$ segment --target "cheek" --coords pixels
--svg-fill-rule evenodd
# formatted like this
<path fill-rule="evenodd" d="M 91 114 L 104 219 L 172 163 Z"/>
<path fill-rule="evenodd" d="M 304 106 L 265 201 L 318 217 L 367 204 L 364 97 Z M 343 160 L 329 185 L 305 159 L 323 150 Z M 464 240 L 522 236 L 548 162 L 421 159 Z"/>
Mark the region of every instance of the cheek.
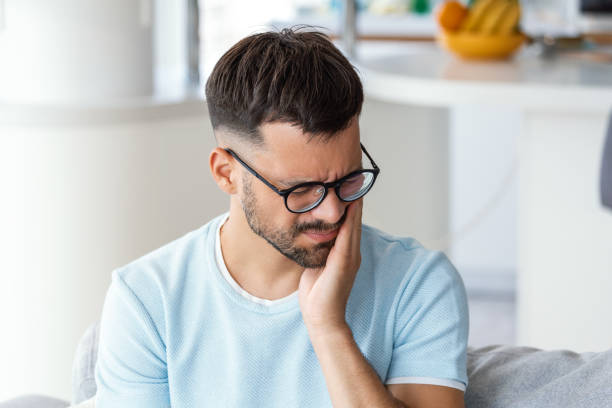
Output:
<path fill-rule="evenodd" d="M 291 213 L 285 206 L 284 198 L 271 190 L 261 182 L 257 181 L 251 184 L 250 188 L 255 197 L 256 203 L 256 211 L 260 222 L 267 226 L 268 230 L 273 230 L 287 234 L 293 233 L 295 226 L 301 223 L 309 222 L 310 215 L 304 214 L 299 214 Z"/>
<path fill-rule="evenodd" d="M 290 212 L 285 208 L 284 198 L 270 190 L 266 186 L 262 185 L 255 190 L 257 205 L 257 209 L 263 219 L 276 229 L 289 230 L 297 221 L 298 215 Z"/>
<path fill-rule="evenodd" d="M 261 183 L 257 181 L 257 188 L 253 189 L 256 196 L 257 205 L 259 210 L 264 212 L 267 214 L 271 214 L 280 213 L 280 209 L 284 209 L 284 199 L 280 196 L 275 193 L 267 187 Z"/>

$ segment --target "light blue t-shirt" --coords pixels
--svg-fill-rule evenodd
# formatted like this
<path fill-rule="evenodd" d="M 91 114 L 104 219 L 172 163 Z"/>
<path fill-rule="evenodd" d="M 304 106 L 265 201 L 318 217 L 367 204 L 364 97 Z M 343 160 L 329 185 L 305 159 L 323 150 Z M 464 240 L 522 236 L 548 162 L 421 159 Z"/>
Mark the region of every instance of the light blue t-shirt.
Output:
<path fill-rule="evenodd" d="M 138 408 L 267 407 L 332 407 L 323 374 L 302 319 L 297 292 L 278 300 L 259 299 L 246 292 L 236 283 L 227 270 L 220 251 L 219 228 L 229 215 L 223 214 L 198 229 L 114 271 L 103 309 L 98 359 L 96 368 L 97 408 L 122 407 Z M 443 385 L 464 390 L 467 385 L 466 352 L 468 333 L 468 308 L 465 290 L 461 277 L 442 252 L 426 250 L 414 239 L 393 237 L 365 224 L 362 229 L 361 248 L 362 260 L 347 305 L 346 320 L 362 353 L 384 384 L 415 383 Z"/>

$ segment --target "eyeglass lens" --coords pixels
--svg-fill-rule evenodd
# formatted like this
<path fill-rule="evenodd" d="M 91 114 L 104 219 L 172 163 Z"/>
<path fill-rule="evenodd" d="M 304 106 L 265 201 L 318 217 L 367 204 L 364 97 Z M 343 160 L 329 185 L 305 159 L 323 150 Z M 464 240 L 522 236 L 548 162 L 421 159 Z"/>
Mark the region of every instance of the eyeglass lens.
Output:
<path fill-rule="evenodd" d="M 292 191 L 287 197 L 287 205 L 290 210 L 297 212 L 302 212 L 307 211 L 317 205 L 322 198 L 325 192 L 325 188 L 321 185 L 314 185 L 310 186 L 305 186 Z M 343 181 L 337 188 L 337 192 L 340 198 L 345 201 L 352 201 L 356 200 L 366 193 L 374 180 L 374 174 L 369 172 L 357 174 Z"/>

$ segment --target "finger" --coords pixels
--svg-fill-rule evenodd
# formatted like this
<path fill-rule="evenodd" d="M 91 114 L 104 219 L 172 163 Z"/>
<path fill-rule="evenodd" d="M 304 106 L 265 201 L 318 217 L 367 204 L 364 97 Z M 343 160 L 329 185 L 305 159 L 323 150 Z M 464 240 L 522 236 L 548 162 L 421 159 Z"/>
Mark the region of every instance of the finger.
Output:
<path fill-rule="evenodd" d="M 354 214 L 353 224 L 355 228 L 354 229 L 355 232 L 359 232 L 361 228 L 361 224 L 363 207 L 363 199 L 358 199 L 354 204 L 355 207 Z"/>
<path fill-rule="evenodd" d="M 338 236 L 335 246 L 338 245 L 338 250 L 344 251 L 343 253 L 350 257 L 355 252 L 355 241 L 359 242 L 358 237 L 360 226 L 360 210 L 361 200 L 350 203 L 347 209 L 347 213 L 345 221 L 341 227 L 342 237 Z"/>
<path fill-rule="evenodd" d="M 352 208 L 352 202 L 346 209 L 347 212 L 345 220 L 340 227 L 340 229 L 333 247 L 336 251 L 346 251 L 349 247 L 350 242 L 352 237 L 352 226 L 353 222 L 352 215 L 353 210 Z"/>
<path fill-rule="evenodd" d="M 355 254 L 355 242 L 357 237 L 357 244 L 358 246 L 359 239 L 357 235 L 356 229 L 360 230 L 360 221 L 359 202 L 351 202 L 346 210 L 347 212 L 345 220 L 341 227 L 327 262 L 339 256 L 345 262 Z M 357 252 L 359 249 L 357 246 Z"/>
<path fill-rule="evenodd" d="M 354 251 L 359 251 L 360 239 L 361 237 L 362 219 L 363 199 L 360 199 L 354 203 L 354 210 L 352 224 L 352 229 L 351 246 Z"/>

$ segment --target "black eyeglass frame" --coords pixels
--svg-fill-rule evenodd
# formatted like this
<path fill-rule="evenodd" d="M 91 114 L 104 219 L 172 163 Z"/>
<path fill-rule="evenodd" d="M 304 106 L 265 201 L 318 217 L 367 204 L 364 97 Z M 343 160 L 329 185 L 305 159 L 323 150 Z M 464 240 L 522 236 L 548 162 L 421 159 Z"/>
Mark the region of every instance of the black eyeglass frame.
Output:
<path fill-rule="evenodd" d="M 334 188 L 335 193 L 340 200 L 344 202 L 350 202 L 355 201 L 368 193 L 373 186 L 380 171 L 380 169 L 362 144 L 360 143 L 361 149 L 369 159 L 373 169 L 360 169 L 352 172 L 333 182 L 325 183 L 316 181 L 301 183 L 286 189 L 279 189 L 263 177 L 240 158 L 233 150 L 227 148 L 223 149 L 231 155 L 252 174 L 277 194 L 283 197 L 286 209 L 293 213 L 304 213 L 310 211 L 318 206 L 326 197 L 330 188 Z M 324 192 L 320 198 L 315 203 L 303 210 L 295 211 L 289 208 L 287 201 L 290 193 L 300 188 L 307 187 L 316 186 L 316 185 L 324 187 Z M 346 180 L 358 174 L 364 173 L 373 173 L 373 179 L 368 188 L 358 197 L 352 200 L 345 200 L 340 196 L 338 187 Z"/>

